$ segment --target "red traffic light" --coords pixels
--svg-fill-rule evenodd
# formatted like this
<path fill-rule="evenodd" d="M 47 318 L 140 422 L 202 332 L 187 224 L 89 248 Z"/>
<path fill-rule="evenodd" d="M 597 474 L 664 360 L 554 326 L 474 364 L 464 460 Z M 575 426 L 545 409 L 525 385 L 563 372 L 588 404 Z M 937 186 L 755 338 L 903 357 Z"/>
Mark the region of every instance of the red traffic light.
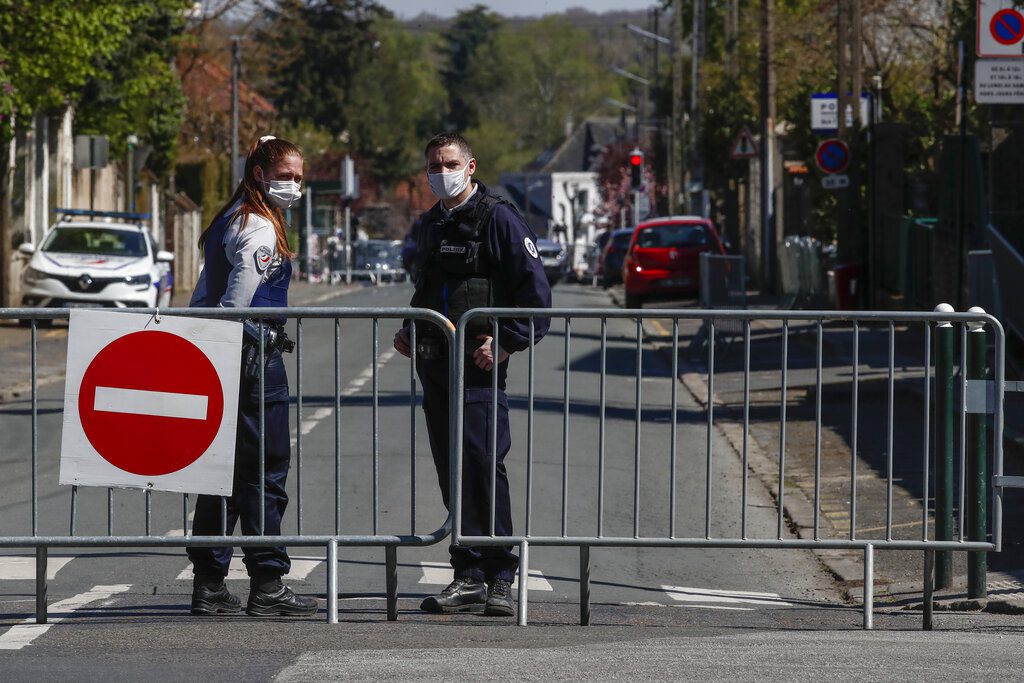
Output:
<path fill-rule="evenodd" d="M 630 154 L 630 162 L 631 166 L 642 166 L 644 159 L 642 154 Z"/>

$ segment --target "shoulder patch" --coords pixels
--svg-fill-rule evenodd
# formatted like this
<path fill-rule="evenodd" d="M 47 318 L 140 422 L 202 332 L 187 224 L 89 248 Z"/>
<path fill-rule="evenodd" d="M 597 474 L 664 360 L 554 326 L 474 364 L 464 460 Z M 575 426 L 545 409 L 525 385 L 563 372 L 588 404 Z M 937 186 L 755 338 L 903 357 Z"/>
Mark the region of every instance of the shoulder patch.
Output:
<path fill-rule="evenodd" d="M 527 236 L 524 240 L 524 244 L 527 251 L 534 259 L 538 258 L 538 252 L 536 247 L 533 241 Z"/>
<path fill-rule="evenodd" d="M 265 245 L 261 245 L 254 254 L 255 264 L 257 269 L 260 273 L 264 272 L 271 263 L 272 262 L 273 254 L 270 248 Z"/>

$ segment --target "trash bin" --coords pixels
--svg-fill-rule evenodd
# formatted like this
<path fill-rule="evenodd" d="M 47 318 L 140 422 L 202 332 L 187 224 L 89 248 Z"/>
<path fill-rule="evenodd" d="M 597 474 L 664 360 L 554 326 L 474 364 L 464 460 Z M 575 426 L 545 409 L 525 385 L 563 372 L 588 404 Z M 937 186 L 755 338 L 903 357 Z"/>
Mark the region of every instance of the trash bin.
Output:
<path fill-rule="evenodd" d="M 860 292 L 862 278 L 861 274 L 862 268 L 861 264 L 841 264 L 834 267 L 832 275 L 835 291 L 835 305 L 838 310 L 855 310 L 859 308 Z"/>

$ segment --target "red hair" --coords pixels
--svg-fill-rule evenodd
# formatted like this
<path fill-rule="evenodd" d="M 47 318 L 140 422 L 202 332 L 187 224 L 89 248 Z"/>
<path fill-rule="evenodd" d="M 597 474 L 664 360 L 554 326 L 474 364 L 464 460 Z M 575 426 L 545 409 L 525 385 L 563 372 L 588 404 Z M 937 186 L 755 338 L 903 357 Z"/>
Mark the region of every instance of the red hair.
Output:
<path fill-rule="evenodd" d="M 293 155 L 304 158 L 298 147 L 292 143 L 276 137 L 265 137 L 254 142 L 247 153 L 243 177 L 237 189 L 228 201 L 216 214 L 214 220 L 201 234 L 198 242 L 199 250 L 203 249 L 207 235 L 214 222 L 228 212 L 235 203 L 241 201 L 230 217 L 231 222 L 241 215 L 240 231 L 245 228 L 250 214 L 255 214 L 266 219 L 275 227 L 277 252 L 290 259 L 295 255 L 290 249 L 287 240 L 287 231 L 282 211 L 268 203 L 262 188 L 263 183 L 255 178 L 255 167 L 260 167 L 265 177 L 272 167 L 281 160 Z"/>

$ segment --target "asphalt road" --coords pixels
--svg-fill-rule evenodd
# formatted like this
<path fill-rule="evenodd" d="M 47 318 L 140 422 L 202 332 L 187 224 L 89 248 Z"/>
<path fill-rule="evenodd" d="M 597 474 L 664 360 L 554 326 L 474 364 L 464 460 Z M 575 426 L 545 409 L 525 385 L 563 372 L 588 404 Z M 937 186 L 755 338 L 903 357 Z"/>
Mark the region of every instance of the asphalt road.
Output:
<path fill-rule="evenodd" d="M 530 548 L 530 628 L 476 614 L 437 616 L 418 612 L 418 601 L 450 581 L 445 542 L 430 547 L 399 549 L 399 621 L 387 622 L 384 615 L 384 552 L 376 547 L 340 549 L 341 624 L 327 626 L 324 612 L 311 619 L 258 621 L 242 616 L 200 620 L 187 614 L 191 582 L 188 562 L 179 549 L 53 550 L 49 561 L 50 624 L 34 626 L 34 564 L 25 550 L 10 550 L 0 557 L 0 651 L 0 669 L 6 680 L 240 678 L 268 679 L 623 678 L 746 679 L 810 675 L 823 679 L 1011 676 L 1022 636 L 1015 618 L 984 614 L 951 614 L 938 621 L 944 632 L 919 634 L 920 614 L 896 610 L 876 614 L 876 634 L 861 633 L 859 607 L 844 604 L 831 578 L 807 551 L 622 548 L 595 549 L 592 554 L 594 619 L 591 627 L 578 627 L 579 556 L 576 548 Z M 508 456 L 516 529 L 526 529 L 528 453 L 532 453 L 531 535 L 592 534 L 620 535 L 702 537 L 708 523 L 715 538 L 738 535 L 743 474 L 736 454 L 714 439 L 710 494 L 707 498 L 704 414 L 685 391 L 678 391 L 676 477 L 671 479 L 672 376 L 663 356 L 641 347 L 641 420 L 637 429 L 636 325 L 631 321 L 608 321 L 603 478 L 601 474 L 600 326 L 578 319 L 567 330 L 560 320 L 535 352 L 534 444 L 527 443 L 527 357 L 514 357 L 510 386 L 514 449 Z M 336 348 L 333 321 L 303 323 L 302 419 L 293 405 L 294 435 L 302 434 L 302 459 L 293 461 L 285 533 L 324 533 L 430 533 L 445 521 L 421 414 L 410 405 L 410 362 L 390 350 L 396 322 L 380 322 L 375 353 L 373 327 L 365 321 L 341 321 Z M 0 535 L 27 535 L 31 530 L 30 419 L 26 401 L 0 403 Z M 38 526 L 40 534 L 67 534 L 70 522 L 70 491 L 57 485 L 64 383 L 55 380 L 42 388 L 39 405 Z M 74 529 L 82 534 L 145 533 L 144 498 L 136 491 L 81 490 Z M 296 548 L 290 583 L 298 592 L 325 597 L 324 549 Z M 408 302 L 408 286 L 360 289 L 346 296 L 324 300 L 324 290 L 303 294 L 320 305 L 395 306 Z M 750 478 L 746 519 L 749 537 L 773 537 L 777 516 L 769 494 Z M 188 513 L 181 494 L 155 493 L 150 527 L 154 534 L 183 533 Z M 570 285 L 556 287 L 556 306 L 611 306 L 604 291 Z M 244 599 L 248 587 L 240 562 L 228 579 Z M 292 393 L 298 393 L 295 356 L 289 358 Z M 336 375 L 342 410 L 333 411 Z M 605 506 L 601 515 L 597 503 L 602 480 Z M 375 374 L 379 407 L 372 407 Z M 639 481 L 638 517 L 634 494 Z"/>

